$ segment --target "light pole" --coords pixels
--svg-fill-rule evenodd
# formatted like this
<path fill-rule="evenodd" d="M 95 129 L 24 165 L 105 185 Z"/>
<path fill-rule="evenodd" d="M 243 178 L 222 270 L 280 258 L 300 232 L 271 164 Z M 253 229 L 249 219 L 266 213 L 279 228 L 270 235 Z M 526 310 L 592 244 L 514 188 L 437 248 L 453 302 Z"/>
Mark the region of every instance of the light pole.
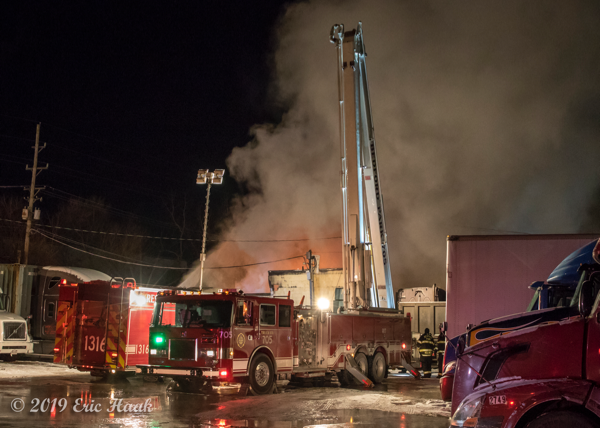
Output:
<path fill-rule="evenodd" d="M 208 170 L 201 169 L 198 171 L 197 184 L 207 184 L 207 190 L 204 219 L 202 247 L 200 258 L 200 269 L 199 290 L 202 291 L 203 276 L 204 264 L 206 257 L 205 250 L 207 227 L 209 204 L 210 190 L 212 184 L 222 184 L 225 169 L 216 169 L 213 173 Z"/>

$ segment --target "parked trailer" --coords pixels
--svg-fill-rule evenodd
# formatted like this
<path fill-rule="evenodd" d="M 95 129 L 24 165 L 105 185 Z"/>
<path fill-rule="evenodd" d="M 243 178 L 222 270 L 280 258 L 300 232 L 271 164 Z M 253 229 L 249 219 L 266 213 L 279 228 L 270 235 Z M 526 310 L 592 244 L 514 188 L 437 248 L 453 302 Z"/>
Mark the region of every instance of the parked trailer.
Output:
<path fill-rule="evenodd" d="M 417 372 L 408 365 L 411 360 L 410 320 L 394 310 L 367 310 L 344 314 L 336 314 L 309 308 L 295 307 L 292 299 L 251 296 L 231 289 L 210 295 L 193 294 L 179 295 L 169 292 L 159 293 L 150 332 L 150 352 L 148 364 L 138 365 L 137 372 L 143 375 L 165 375 L 174 378 L 181 387 L 193 389 L 230 382 L 249 383 L 254 393 L 264 394 L 272 391 L 276 381 L 297 378 L 309 378 L 324 382 L 336 373 L 342 384 L 351 382 L 352 365 L 356 364 L 363 375 L 362 380 L 366 384 L 381 382 L 387 375 L 389 368 L 398 368 L 404 364 L 418 377 Z"/>
<path fill-rule="evenodd" d="M 398 309 L 411 320 L 411 328 L 413 343 L 412 355 L 415 360 L 418 360 L 420 356 L 416 343 L 420 336 L 424 333 L 427 327 L 435 338 L 440 334 L 440 324 L 444 323 L 446 316 L 446 302 L 398 302 Z M 436 360 L 436 356 L 434 352 L 434 360 Z"/>
<path fill-rule="evenodd" d="M 576 234 L 560 235 L 505 235 L 473 236 L 448 236 L 447 241 L 447 280 L 446 284 L 447 300 L 447 337 L 451 338 L 465 333 L 468 325 L 475 325 L 487 320 L 525 311 L 535 292 L 529 285 L 544 278 L 559 264 L 564 257 L 592 240 L 597 239 L 597 235 Z"/>
<path fill-rule="evenodd" d="M 88 371 L 95 376 L 106 376 L 135 370 L 135 364 L 147 363 L 149 350 L 148 337 L 148 329 L 151 321 L 155 299 L 158 289 L 136 287 L 135 280 L 114 280 L 108 281 L 95 281 L 84 283 L 59 283 L 59 292 L 54 355 L 54 362 L 67 365 L 80 371 Z"/>

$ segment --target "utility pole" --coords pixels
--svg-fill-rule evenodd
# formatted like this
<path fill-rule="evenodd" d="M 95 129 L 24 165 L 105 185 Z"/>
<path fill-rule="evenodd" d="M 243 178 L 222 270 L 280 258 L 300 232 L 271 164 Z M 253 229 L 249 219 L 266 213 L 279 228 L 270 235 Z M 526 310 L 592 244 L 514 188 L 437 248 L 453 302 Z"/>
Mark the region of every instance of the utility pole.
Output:
<path fill-rule="evenodd" d="M 32 222 L 34 218 L 33 206 L 35 201 L 39 199 L 36 198 L 38 192 L 44 188 L 36 188 L 35 183 L 37 175 L 43 170 L 48 168 L 48 164 L 44 167 L 38 168 L 38 153 L 46 147 L 46 142 L 40 149 L 39 145 L 40 129 L 41 124 L 38 122 L 36 129 L 36 136 L 34 150 L 34 159 L 32 169 L 26 164 L 26 170 L 31 170 L 32 172 L 31 186 L 24 190 L 29 190 L 28 207 L 26 210 L 26 218 L 27 222 L 24 247 L 24 265 L 28 264 L 29 247 Z"/>
<path fill-rule="evenodd" d="M 314 284 L 314 274 L 313 265 L 312 260 L 313 262 L 312 250 L 310 250 L 306 253 L 306 257 L 308 261 L 308 269 L 307 274 L 309 282 L 309 302 L 311 307 L 313 306 Z"/>
<path fill-rule="evenodd" d="M 212 184 L 222 184 L 225 169 L 218 169 L 213 172 L 202 169 L 198 171 L 197 184 L 207 184 L 207 192 L 204 217 L 203 233 L 202 248 L 200 258 L 200 268 L 199 291 L 202 291 L 203 281 L 203 275 L 204 265 L 206 257 L 205 250 L 209 204 L 210 190 Z"/>

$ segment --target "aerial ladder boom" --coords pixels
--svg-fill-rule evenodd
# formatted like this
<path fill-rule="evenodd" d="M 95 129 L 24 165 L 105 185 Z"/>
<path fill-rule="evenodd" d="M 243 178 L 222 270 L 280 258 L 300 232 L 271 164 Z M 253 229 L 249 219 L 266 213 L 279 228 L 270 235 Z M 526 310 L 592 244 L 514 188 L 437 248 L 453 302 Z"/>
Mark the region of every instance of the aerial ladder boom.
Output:
<path fill-rule="evenodd" d="M 344 293 L 344 307 L 348 309 L 371 306 L 390 309 L 395 307 L 387 240 L 381 185 L 377 162 L 377 156 L 366 68 L 366 59 L 361 22 L 356 29 L 344 33 L 344 25 L 333 25 L 331 32 L 331 42 L 335 44 L 338 57 L 338 83 L 340 114 L 341 182 L 342 194 L 342 221 Z"/>

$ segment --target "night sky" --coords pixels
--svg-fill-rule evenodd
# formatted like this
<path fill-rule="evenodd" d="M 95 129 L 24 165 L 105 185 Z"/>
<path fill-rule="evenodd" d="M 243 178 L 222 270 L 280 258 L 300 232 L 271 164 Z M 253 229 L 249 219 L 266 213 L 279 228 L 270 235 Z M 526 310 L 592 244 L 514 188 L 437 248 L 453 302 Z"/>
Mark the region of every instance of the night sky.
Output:
<path fill-rule="evenodd" d="M 363 22 L 373 114 L 395 288 L 444 284 L 447 235 L 508 234 L 600 233 L 600 177 L 600 7 L 596 0 L 555 1 L 489 1 L 485 2 L 318 0 L 301 2 L 165 2 L 4 2 L 0 19 L 0 192 L 21 198 L 27 194 L 14 186 L 29 185 L 35 124 L 41 122 L 41 141 L 48 143 L 39 160 L 51 168 L 40 173 L 42 223 L 47 222 L 68 198 L 101 198 L 118 217 L 133 219 L 147 234 L 180 237 L 166 207 L 170 199 L 187 205 L 189 225 L 183 237 L 200 239 L 206 187 L 194 184 L 198 169 L 227 168 L 224 185 L 212 188 L 209 237 L 237 242 L 209 243 L 207 266 L 233 266 L 297 257 L 310 249 L 321 256 L 322 267 L 340 267 L 339 138 L 336 57 L 328 36 L 331 25 L 343 22 L 348 30 Z M 299 269 L 302 259 L 208 273 L 206 281 L 264 290 L 268 269 Z M 185 260 L 189 267 L 198 257 L 198 242 L 186 248 Z M 151 256 L 169 258 L 169 253 L 151 250 Z"/>
<path fill-rule="evenodd" d="M 205 190 L 194 184 L 198 168 L 222 168 L 233 147 L 245 145 L 249 141 L 248 132 L 253 124 L 277 118 L 281 113 L 268 102 L 269 56 L 273 46 L 273 27 L 282 10 L 282 1 L 224 3 L 220 2 L 152 2 L 8 2 L 2 5 L 0 59 L 1 91 L 0 112 L 0 185 L 21 185 L 30 183 L 30 174 L 24 170 L 25 163 L 32 164 L 35 123 L 41 122 L 41 141 L 49 144 L 40 156 L 40 164 L 50 163 L 50 169 L 39 174 L 38 183 L 82 197 L 99 196 L 112 206 L 152 218 L 161 218 L 162 199 L 185 193 L 203 203 Z M 213 196 L 214 207 L 226 208 L 227 194 L 238 190 L 230 178 Z"/>

